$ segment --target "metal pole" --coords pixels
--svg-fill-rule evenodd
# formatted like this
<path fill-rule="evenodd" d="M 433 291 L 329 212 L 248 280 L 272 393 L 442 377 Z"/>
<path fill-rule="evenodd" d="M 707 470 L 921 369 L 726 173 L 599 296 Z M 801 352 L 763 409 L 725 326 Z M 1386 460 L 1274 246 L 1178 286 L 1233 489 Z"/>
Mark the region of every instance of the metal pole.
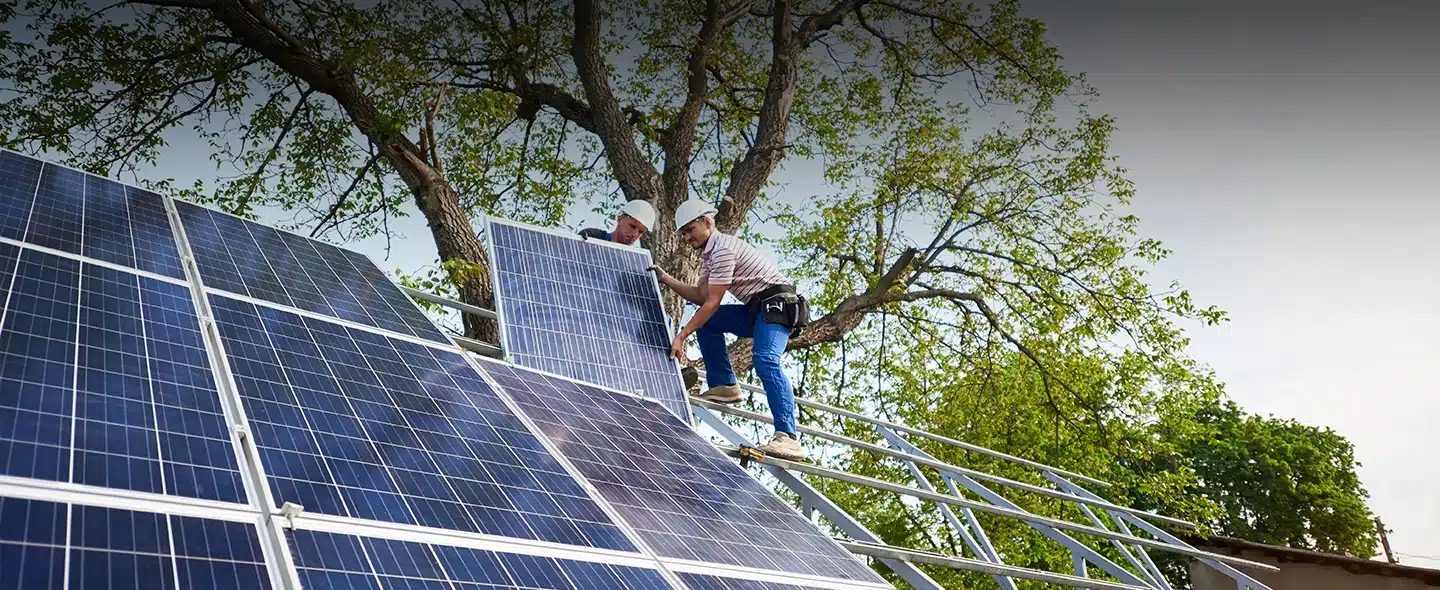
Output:
<path fill-rule="evenodd" d="M 1077 588 L 1093 590 L 1151 590 L 1145 587 L 1105 581 L 981 561 L 887 546 L 880 546 L 846 540 L 838 540 L 840 544 L 854 553 L 868 555 L 885 559 L 901 560 L 979 572 L 999 576 L 1006 576 Z"/>
<path fill-rule="evenodd" d="M 1037 515 L 923 490 L 851 473 L 767 456 L 759 462 L 794 472 L 805 473 L 925 500 L 945 503 L 955 506 L 1017 519 L 1029 523 L 1034 523 L 1108 539 L 1115 539 L 1135 544 L 1199 558 L 1210 559 L 1270 571 L 1279 571 L 1278 567 L 1241 558 L 1217 554 L 1192 548 L 1102 530 L 1089 526 Z M 733 457 L 740 457 L 739 448 L 721 448 L 725 452 Z M 1125 515 L 1131 519 L 1143 522 L 1143 520 Z"/>
<path fill-rule="evenodd" d="M 1271 590 L 1268 586 L 1239 570 L 1217 560 L 1201 557 L 1200 561 L 1236 580 L 1240 589 Z M 1163 541 L 1171 544 L 1176 547 L 1194 548 L 1182 540 L 1144 521 L 1129 515 L 1112 513 L 1111 516 L 1118 520 L 1124 520 Z M 1045 477 L 1058 485 L 1080 495 L 1094 496 L 1091 492 L 1053 473 L 1045 473 Z M 1259 568 L 1267 571 L 1278 571 L 1278 568 L 1264 564 L 1256 564 L 1264 567 Z"/>
<path fill-rule="evenodd" d="M 1196 525 L 1186 521 L 1115 504 L 1102 500 L 1095 500 L 1066 492 L 1038 486 L 942 462 L 927 454 L 918 454 L 881 446 L 808 426 L 798 425 L 798 432 L 874 453 L 913 462 L 939 470 L 966 475 L 979 480 L 987 481 L 1020 490 L 1067 501 L 1091 505 L 1107 510 L 1126 512 L 1143 518 L 1186 529 L 1195 529 Z M 690 404 L 727 414 L 765 423 L 773 423 L 773 417 L 691 397 Z M 889 427 L 876 426 L 882 433 Z"/>
<path fill-rule="evenodd" d="M 1086 545 L 1055 528 L 1034 522 L 1027 522 L 1033 529 L 1070 550 L 1073 557 L 1096 565 L 1121 581 L 1143 587 L 1153 587 L 1148 582 Z M 1012 502 L 964 475 L 942 471 L 940 472 L 949 485 L 953 496 L 959 497 L 960 493 L 955 486 L 956 481 L 992 504 L 1008 510 L 1027 515 L 1031 514 Z M 904 450 L 922 457 L 930 457 L 922 450 L 918 449 L 895 433 L 887 429 L 880 429 L 880 433 L 890 442 Z"/>
<path fill-rule="evenodd" d="M 1110 483 L 1081 474 L 1072 472 L 958 440 L 900 424 L 868 416 L 801 397 L 796 397 L 795 401 L 797 405 L 833 414 L 863 422 L 875 426 L 884 426 L 892 429 L 977 453 L 1027 466 L 1042 471 L 1050 471 L 1098 486 L 1111 487 Z M 738 386 L 747 391 L 763 393 L 763 389 L 752 384 L 740 382 Z M 702 379 L 706 376 L 704 371 L 697 371 Z"/>
<path fill-rule="evenodd" d="M 857 520 L 802 479 L 783 469 L 766 464 L 767 470 L 789 489 L 801 496 L 802 504 L 822 513 L 834 524 L 851 537 L 874 543 L 884 543 L 881 539 Z M 912 564 L 902 559 L 881 558 L 882 562 L 893 571 L 919 590 L 945 590 L 942 586 Z M 737 445 L 748 445 L 752 443 L 744 435 L 735 430 L 716 414 L 703 408 L 696 408 L 695 415 L 730 442 Z"/>
<path fill-rule="evenodd" d="M 397 284 L 407 295 L 439 305 L 452 308 L 467 313 L 487 319 L 497 320 L 498 316 L 496 312 L 458 301 L 453 300 L 416 289 Z"/>

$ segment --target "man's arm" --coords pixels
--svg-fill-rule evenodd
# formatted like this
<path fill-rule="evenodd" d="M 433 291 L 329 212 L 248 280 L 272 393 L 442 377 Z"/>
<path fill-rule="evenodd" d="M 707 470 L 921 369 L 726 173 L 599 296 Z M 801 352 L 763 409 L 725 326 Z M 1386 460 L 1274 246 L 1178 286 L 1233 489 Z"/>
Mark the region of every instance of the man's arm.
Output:
<path fill-rule="evenodd" d="M 689 336 L 695 332 L 707 322 L 720 306 L 728 285 L 705 285 L 693 287 L 699 289 L 703 287 L 708 289 L 705 298 L 700 301 L 694 301 L 701 306 L 697 311 L 672 341 L 671 352 L 672 357 L 683 360 L 685 352 L 685 343 Z"/>
<path fill-rule="evenodd" d="M 659 281 L 665 286 L 674 291 L 684 299 L 697 305 L 702 305 L 707 301 L 708 285 L 704 283 L 697 285 L 689 285 L 674 278 L 656 265 L 650 268 L 655 272 Z M 723 289 L 727 286 L 721 286 L 723 296 Z"/>

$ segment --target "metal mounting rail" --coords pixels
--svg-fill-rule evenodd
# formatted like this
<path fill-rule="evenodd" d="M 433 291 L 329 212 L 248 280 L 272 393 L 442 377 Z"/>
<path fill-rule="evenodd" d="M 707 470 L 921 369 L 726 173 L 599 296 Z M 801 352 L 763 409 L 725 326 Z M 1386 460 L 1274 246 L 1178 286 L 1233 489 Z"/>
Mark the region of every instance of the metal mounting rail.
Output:
<path fill-rule="evenodd" d="M 449 335 L 449 338 L 457 345 L 467 350 L 492 358 L 503 360 L 503 352 L 501 348 L 478 340 L 456 335 Z"/>
<path fill-rule="evenodd" d="M 1277 567 L 1249 560 L 1114 532 L 1072 522 L 1033 514 L 902 485 L 851 473 L 767 456 L 756 461 L 762 464 L 774 466 L 790 471 L 820 476 L 835 480 L 921 499 L 1016 519 L 1021 521 L 1079 533 L 1188 556 L 1255 568 L 1266 571 L 1280 571 Z M 740 457 L 739 448 L 720 446 L 720 450 L 733 457 Z"/>
<path fill-rule="evenodd" d="M 1096 590 L 1151 590 L 1146 587 L 1055 573 L 933 553 L 841 539 L 836 542 L 853 553 L 879 558 L 926 564 L 985 573 L 992 575 L 1026 579 L 1069 587 Z"/>
<path fill-rule="evenodd" d="M 415 298 L 421 299 L 442 306 L 449 307 L 487 319 L 498 320 L 496 312 L 436 295 L 420 290 L 401 285 L 397 285 L 407 294 Z"/>
<path fill-rule="evenodd" d="M 1150 520 L 1190 530 L 1198 528 L 1194 523 L 1108 502 L 1072 494 L 1068 492 L 1038 486 L 950 464 L 928 457 L 924 457 L 807 426 L 798 425 L 799 432 L 877 454 L 912 462 L 944 471 L 963 474 L 978 480 L 987 481 L 1015 489 L 1063 500 L 1086 504 L 1110 511 L 1122 512 Z M 765 423 L 773 423 L 772 417 L 709 401 L 697 399 L 692 396 L 689 401 L 693 406 L 702 407 L 725 414 Z"/>
<path fill-rule="evenodd" d="M 1047 471 L 1095 485 L 1106 487 L 1113 486 L 1109 482 L 990 449 L 969 443 L 889 421 L 872 417 L 866 415 L 797 396 L 794 401 L 798 405 L 878 426 L 886 427 L 902 432 L 988 456 L 1027 466 L 1043 472 Z M 752 384 L 740 382 L 739 387 L 743 390 L 764 394 L 763 388 Z M 706 376 L 704 370 L 697 370 L 701 378 Z"/>

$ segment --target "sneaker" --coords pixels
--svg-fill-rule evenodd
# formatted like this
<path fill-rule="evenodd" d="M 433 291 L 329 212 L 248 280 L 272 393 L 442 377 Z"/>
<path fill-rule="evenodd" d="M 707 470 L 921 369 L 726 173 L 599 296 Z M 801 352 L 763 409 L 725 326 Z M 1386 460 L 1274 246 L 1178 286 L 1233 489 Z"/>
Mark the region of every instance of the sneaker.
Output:
<path fill-rule="evenodd" d="M 710 388 L 698 396 L 700 399 L 713 402 L 728 404 L 740 401 L 742 397 L 742 393 L 740 389 L 737 385 L 723 385 Z"/>
<path fill-rule="evenodd" d="M 775 432 L 770 442 L 756 448 L 767 455 L 787 460 L 800 461 L 805 459 L 806 454 L 796 438 L 782 432 Z"/>

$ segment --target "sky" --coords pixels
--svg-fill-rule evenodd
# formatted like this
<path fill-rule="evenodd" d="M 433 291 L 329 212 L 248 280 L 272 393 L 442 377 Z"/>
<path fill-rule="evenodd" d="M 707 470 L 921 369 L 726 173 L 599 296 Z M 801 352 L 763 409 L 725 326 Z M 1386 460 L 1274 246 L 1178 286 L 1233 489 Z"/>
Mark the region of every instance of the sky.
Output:
<path fill-rule="evenodd" d="M 1440 445 L 1440 376 L 1431 357 L 1440 352 L 1440 266 L 1433 260 L 1440 247 L 1433 157 L 1440 152 L 1440 119 L 1434 111 L 1440 91 L 1440 41 L 1431 41 L 1440 6 L 1421 2 L 1152 2 L 1028 0 L 1022 11 L 1045 22 L 1070 71 L 1084 72 L 1101 95 L 1094 108 L 1118 119 L 1113 151 L 1137 186 L 1133 206 L 1143 235 L 1161 239 L 1175 254 L 1152 271 L 1158 286 L 1177 278 L 1203 304 L 1219 305 L 1232 319 L 1220 328 L 1191 328 L 1191 356 L 1215 369 L 1231 396 L 1247 410 L 1334 428 L 1354 444 L 1372 509 L 1394 530 L 1390 543 L 1405 564 L 1440 568 L 1440 460 L 1431 450 Z M 409 222 L 385 266 L 412 269 L 428 263 L 434 255 L 423 225 Z M 163 161 L 157 175 L 187 179 L 208 166 L 196 152 Z M 794 170 L 775 177 L 800 194 L 812 194 L 805 175 Z M 383 241 L 370 240 L 359 247 L 383 259 Z"/>
<path fill-rule="evenodd" d="M 1045 22 L 1069 69 L 1084 72 L 1101 93 L 1095 109 L 1119 120 L 1113 150 L 1137 187 L 1133 210 L 1141 219 L 1141 233 L 1161 240 L 1175 253 L 1153 271 L 1158 280 L 1178 279 L 1199 301 L 1228 310 L 1231 320 L 1217 329 L 1192 329 L 1190 355 L 1214 368 L 1231 396 L 1249 410 L 1331 427 L 1354 443 L 1372 508 L 1394 532 L 1389 539 L 1395 552 L 1440 559 L 1440 461 L 1431 450 L 1440 445 L 1440 365 L 1432 360 L 1440 348 L 1440 233 L 1433 229 L 1440 214 L 1434 158 L 1440 151 L 1440 118 L 1433 112 L 1440 89 L 1440 44 L 1432 34 L 1440 6 L 1432 3 L 1276 2 L 1149 2 L 1029 0 L 1025 12 Z M 1440 561 L 1401 556 L 1402 563 L 1440 568 Z"/>

